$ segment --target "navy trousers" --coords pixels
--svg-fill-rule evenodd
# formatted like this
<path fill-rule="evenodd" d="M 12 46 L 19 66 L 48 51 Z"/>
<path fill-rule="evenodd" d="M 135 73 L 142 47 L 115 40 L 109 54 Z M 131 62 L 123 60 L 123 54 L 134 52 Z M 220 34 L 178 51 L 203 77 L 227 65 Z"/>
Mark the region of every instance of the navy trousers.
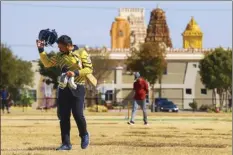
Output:
<path fill-rule="evenodd" d="M 71 90 L 71 89 L 67 87 L 63 89 L 59 89 L 58 104 L 58 114 L 60 118 L 60 119 L 61 139 L 63 144 L 70 144 L 70 129 L 71 129 L 70 121 L 71 111 L 72 113 L 79 131 L 79 136 L 83 136 L 87 134 L 87 129 L 86 120 L 84 116 L 83 109 L 84 111 L 84 103 L 85 89 L 83 85 L 78 85 L 76 90 Z"/>

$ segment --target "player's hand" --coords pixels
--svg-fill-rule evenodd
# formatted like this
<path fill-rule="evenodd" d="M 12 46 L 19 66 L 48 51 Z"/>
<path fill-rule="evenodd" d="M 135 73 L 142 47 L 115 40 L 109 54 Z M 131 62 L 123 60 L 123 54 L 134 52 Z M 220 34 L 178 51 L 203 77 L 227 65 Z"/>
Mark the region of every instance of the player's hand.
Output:
<path fill-rule="evenodd" d="M 66 71 L 66 75 L 69 77 L 74 77 L 75 75 L 76 74 L 72 71 L 68 71 L 67 73 Z"/>
<path fill-rule="evenodd" d="M 40 48 L 44 48 L 45 44 L 44 41 L 38 40 L 36 40 L 37 47 Z"/>

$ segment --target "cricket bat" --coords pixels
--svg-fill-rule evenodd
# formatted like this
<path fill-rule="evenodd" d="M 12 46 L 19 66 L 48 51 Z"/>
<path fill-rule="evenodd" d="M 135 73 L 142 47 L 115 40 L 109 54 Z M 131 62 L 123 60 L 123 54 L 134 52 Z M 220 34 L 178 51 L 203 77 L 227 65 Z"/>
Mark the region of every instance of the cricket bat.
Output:
<path fill-rule="evenodd" d="M 86 77 L 87 82 L 93 86 L 96 87 L 97 85 L 97 80 L 94 76 L 93 74 L 87 74 Z M 72 53 L 72 55 L 74 55 L 76 59 L 79 63 L 77 66 L 79 67 L 80 70 L 82 67 L 82 62 L 80 58 L 79 59 L 79 55 L 78 57 L 77 55 Z M 81 50 L 77 51 L 80 52 L 81 52 Z"/>
<path fill-rule="evenodd" d="M 86 77 L 87 81 L 92 85 L 96 87 L 97 85 L 97 79 L 92 75 L 94 74 L 87 74 Z"/>

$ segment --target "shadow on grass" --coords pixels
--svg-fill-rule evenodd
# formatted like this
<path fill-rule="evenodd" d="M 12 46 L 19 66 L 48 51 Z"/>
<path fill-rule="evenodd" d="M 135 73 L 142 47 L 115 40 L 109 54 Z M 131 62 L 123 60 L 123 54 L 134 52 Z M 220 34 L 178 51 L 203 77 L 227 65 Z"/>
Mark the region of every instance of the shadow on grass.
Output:
<path fill-rule="evenodd" d="M 18 125 L 20 126 L 2 126 L 2 128 L 8 127 L 11 128 L 27 128 L 32 127 L 33 128 L 34 127 L 35 129 L 35 126 L 31 126 L 31 125 L 26 126 L 22 125 L 24 126 Z"/>
<path fill-rule="evenodd" d="M 159 127 L 158 128 L 164 129 L 175 130 L 179 128 L 174 127 Z"/>
<path fill-rule="evenodd" d="M 128 137 L 126 136 L 139 137 L 156 137 L 171 138 L 181 138 L 186 137 L 188 136 L 178 135 L 173 135 L 159 134 L 145 134 L 147 135 L 141 134 L 126 134 L 122 135 L 125 136 Z"/>
<path fill-rule="evenodd" d="M 191 138 L 189 137 L 198 138 L 203 138 L 212 139 L 216 139 L 220 138 L 222 139 L 226 139 L 228 140 L 233 138 L 230 137 L 221 137 L 209 135 L 201 135 L 195 134 L 197 135 L 190 135 L 192 136 L 188 135 L 177 135 L 161 134 L 145 134 L 147 135 L 141 134 L 124 134 L 121 136 L 128 137 L 151 137 L 151 138 L 155 137 L 170 138 Z"/>
<path fill-rule="evenodd" d="M 31 150 L 35 151 L 34 150 L 46 151 L 47 150 L 56 150 L 57 147 L 51 146 L 49 147 L 30 147 L 26 150 L 32 151 Z"/>
<path fill-rule="evenodd" d="M 101 122 L 94 123 L 96 122 L 91 122 L 87 124 L 92 125 L 100 125 L 104 124 L 102 125 L 109 124 L 118 124 L 120 123 L 112 122 L 103 122 L 99 123 Z"/>
<path fill-rule="evenodd" d="M 209 128 L 194 128 L 194 130 L 207 131 L 213 131 L 215 129 Z"/>
<path fill-rule="evenodd" d="M 145 143 L 139 142 L 135 142 L 119 141 L 109 141 L 107 142 L 92 142 L 91 146 L 120 146 L 143 147 L 190 147 L 207 148 L 224 148 L 231 147 L 230 145 L 224 144 L 198 144 L 182 143 L 153 143 L 149 142 Z"/>
<path fill-rule="evenodd" d="M 142 135 L 146 135 L 150 134 L 146 131 L 132 131 L 127 133 L 134 135 L 140 134 Z"/>
<path fill-rule="evenodd" d="M 183 134 L 190 135 L 204 135 L 209 136 L 207 135 L 211 136 L 213 135 L 220 136 L 232 136 L 232 133 L 213 133 L 207 134 L 199 132 L 197 133 L 192 132 L 188 132 Z"/>
<path fill-rule="evenodd" d="M 56 150 L 57 147 L 52 146 L 46 147 L 42 147 L 44 146 L 40 147 L 31 147 L 20 149 L 21 148 L 17 149 L 1 149 L 1 151 L 43 151 Z"/>

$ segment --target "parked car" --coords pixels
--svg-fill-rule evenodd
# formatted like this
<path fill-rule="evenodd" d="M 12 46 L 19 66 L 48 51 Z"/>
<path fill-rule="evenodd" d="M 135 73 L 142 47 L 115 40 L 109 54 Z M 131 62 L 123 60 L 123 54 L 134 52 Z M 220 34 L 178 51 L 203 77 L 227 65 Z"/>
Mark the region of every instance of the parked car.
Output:
<path fill-rule="evenodd" d="M 164 101 L 168 101 L 168 99 L 166 98 L 156 98 L 155 101 L 155 105 L 159 105 L 163 103 Z"/>
<path fill-rule="evenodd" d="M 160 112 L 161 111 L 168 112 L 178 112 L 179 110 L 180 109 L 176 106 L 178 105 L 176 105 L 171 101 L 167 101 L 163 102 L 159 107 Z"/>
<path fill-rule="evenodd" d="M 168 101 L 168 99 L 166 98 L 156 98 L 155 101 L 154 106 L 155 112 L 159 112 L 160 110 L 160 108 L 159 108 L 162 103 Z M 152 109 L 151 109 L 152 111 L 154 110 Z"/>

